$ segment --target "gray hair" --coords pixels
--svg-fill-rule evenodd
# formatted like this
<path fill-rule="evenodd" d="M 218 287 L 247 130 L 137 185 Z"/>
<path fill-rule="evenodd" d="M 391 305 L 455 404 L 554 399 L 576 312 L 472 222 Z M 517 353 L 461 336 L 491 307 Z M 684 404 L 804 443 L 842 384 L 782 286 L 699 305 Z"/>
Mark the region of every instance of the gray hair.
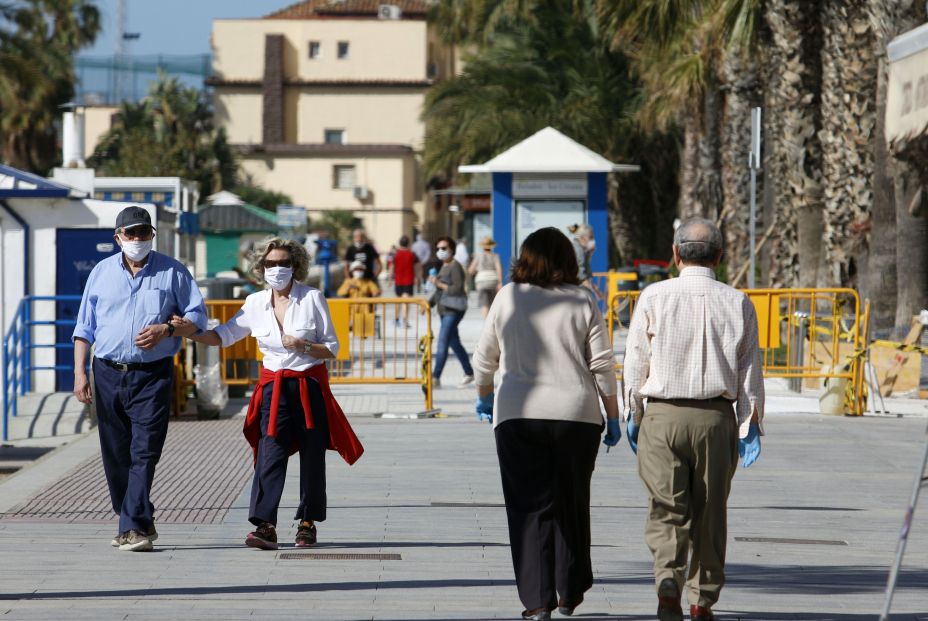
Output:
<path fill-rule="evenodd" d="M 723 240 L 719 228 L 711 221 L 703 218 L 693 217 L 686 220 L 677 228 L 674 234 L 674 245 L 677 249 L 681 261 L 690 264 L 710 266 L 719 258 L 723 250 Z"/>
<path fill-rule="evenodd" d="M 309 256 L 304 246 L 295 240 L 287 240 L 277 237 L 268 237 L 257 244 L 248 257 L 250 263 L 249 272 L 260 282 L 264 283 L 264 268 L 263 261 L 272 250 L 281 249 L 288 251 L 292 262 L 293 279 L 302 282 L 307 279 L 309 268 Z"/>

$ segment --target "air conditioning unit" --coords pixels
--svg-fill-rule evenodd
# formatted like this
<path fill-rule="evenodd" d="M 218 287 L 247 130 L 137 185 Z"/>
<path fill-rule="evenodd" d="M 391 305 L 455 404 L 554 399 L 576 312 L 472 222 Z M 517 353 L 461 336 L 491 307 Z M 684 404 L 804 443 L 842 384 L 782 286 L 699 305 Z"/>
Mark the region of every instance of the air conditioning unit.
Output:
<path fill-rule="evenodd" d="M 358 200 L 367 200 L 369 193 L 368 188 L 365 186 L 353 186 L 353 197 Z"/>
<path fill-rule="evenodd" d="M 390 4 L 381 4 L 378 8 L 378 18 L 386 20 L 396 20 L 401 19 L 402 11 L 399 6 Z"/>

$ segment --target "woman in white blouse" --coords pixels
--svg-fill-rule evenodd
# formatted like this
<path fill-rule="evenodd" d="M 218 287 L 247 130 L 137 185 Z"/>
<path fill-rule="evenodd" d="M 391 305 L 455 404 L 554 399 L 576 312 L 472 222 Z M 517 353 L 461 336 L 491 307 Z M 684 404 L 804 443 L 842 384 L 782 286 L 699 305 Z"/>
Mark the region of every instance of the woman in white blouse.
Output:
<path fill-rule="evenodd" d="M 593 583 L 590 555 L 590 485 L 602 429 L 608 428 L 604 443 L 614 446 L 620 439 L 614 357 L 604 320 L 589 290 L 579 285 L 577 260 L 570 240 L 557 229 L 550 227 L 533 232 L 523 243 L 509 283 L 496 295 L 485 322 L 473 361 L 478 394 L 477 413 L 493 419 L 516 581 L 525 619 L 546 620 L 556 606 L 564 615 L 571 615 Z M 500 371 L 500 383 L 494 394 L 494 373 Z M 599 404 L 603 404 L 607 418 L 605 426 Z"/>
<path fill-rule="evenodd" d="M 317 539 L 316 523 L 326 519 L 325 450 L 336 449 L 351 465 L 364 451 L 331 393 L 325 361 L 337 355 L 339 345 L 324 296 L 321 291 L 300 283 L 308 274 L 309 258 L 303 244 L 271 237 L 256 248 L 251 273 L 271 288 L 248 295 L 242 308 L 227 322 L 199 335 L 191 322 L 176 317 L 172 320 L 177 334 L 210 345 L 229 346 L 249 335 L 255 336 L 263 356 L 261 377 L 250 402 L 244 431 L 255 452 L 255 468 L 248 520 L 258 528 L 246 537 L 246 545 L 262 549 L 277 549 L 277 513 L 283 489 L 289 455 L 300 452 L 300 501 L 295 518 L 299 521 L 296 538 L 297 547 L 314 545 Z"/>

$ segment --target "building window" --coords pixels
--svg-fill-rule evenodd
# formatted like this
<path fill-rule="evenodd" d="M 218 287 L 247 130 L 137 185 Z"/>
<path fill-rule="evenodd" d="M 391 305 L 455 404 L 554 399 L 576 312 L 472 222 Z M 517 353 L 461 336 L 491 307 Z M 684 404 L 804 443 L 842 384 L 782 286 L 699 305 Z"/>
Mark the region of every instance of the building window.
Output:
<path fill-rule="evenodd" d="M 333 189 L 352 189 L 356 184 L 356 167 L 353 165 L 333 165 Z"/>
<path fill-rule="evenodd" d="M 321 47 L 319 41 L 310 41 L 308 47 L 308 54 L 310 59 L 315 59 L 321 57 Z"/>
<path fill-rule="evenodd" d="M 325 129 L 324 134 L 324 138 L 325 144 L 332 144 L 341 145 L 346 144 L 345 137 L 345 129 Z"/>
<path fill-rule="evenodd" d="M 340 59 L 347 59 L 349 56 L 349 42 L 345 41 L 339 41 L 337 45 L 337 57 Z"/>

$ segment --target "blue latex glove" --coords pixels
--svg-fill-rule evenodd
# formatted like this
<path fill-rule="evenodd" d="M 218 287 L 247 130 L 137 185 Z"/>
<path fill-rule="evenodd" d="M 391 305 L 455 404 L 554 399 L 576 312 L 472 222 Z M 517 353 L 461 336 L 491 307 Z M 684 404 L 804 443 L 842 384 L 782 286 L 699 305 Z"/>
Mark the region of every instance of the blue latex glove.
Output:
<path fill-rule="evenodd" d="M 603 439 L 603 442 L 607 447 L 611 447 L 617 445 L 621 438 L 621 431 L 618 419 L 607 419 L 606 424 L 607 432 Z"/>
<path fill-rule="evenodd" d="M 482 397 L 478 397 L 475 403 L 476 416 L 482 421 L 492 423 L 493 419 L 493 415 L 494 393 L 492 392 L 487 395 Z"/>
<path fill-rule="evenodd" d="M 626 432 L 629 444 L 634 454 L 637 454 L 637 449 L 639 426 L 635 424 L 634 416 L 631 416 L 627 422 Z"/>
<path fill-rule="evenodd" d="M 748 468 L 756 461 L 760 454 L 761 450 L 761 443 L 758 425 L 755 423 L 750 424 L 748 433 L 746 437 L 739 440 L 738 450 L 739 456 L 744 458 L 743 467 Z"/>

